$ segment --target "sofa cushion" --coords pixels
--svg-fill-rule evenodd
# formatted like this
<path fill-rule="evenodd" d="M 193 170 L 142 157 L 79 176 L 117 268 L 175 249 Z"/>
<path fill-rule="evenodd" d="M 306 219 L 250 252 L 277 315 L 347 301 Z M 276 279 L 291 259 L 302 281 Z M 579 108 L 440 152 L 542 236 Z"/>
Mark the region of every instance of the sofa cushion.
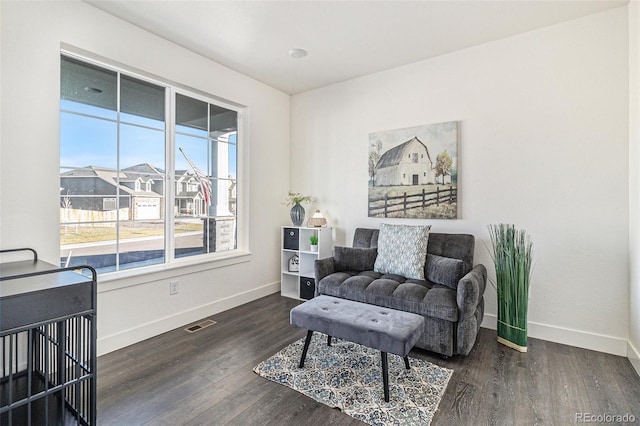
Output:
<path fill-rule="evenodd" d="M 464 269 L 464 262 L 459 259 L 449 258 L 431 254 L 427 254 L 426 260 L 425 275 L 426 279 L 434 283 L 444 285 L 455 290 L 457 287 L 459 280 L 463 277 Z"/>
<path fill-rule="evenodd" d="M 424 269 L 430 225 L 422 226 L 401 225 L 381 224 L 378 239 L 378 253 L 374 267 L 374 271 L 386 274 L 395 274 L 414 279 L 424 279 Z"/>
<path fill-rule="evenodd" d="M 356 248 L 336 246 L 334 248 L 334 261 L 336 271 L 369 271 L 374 269 L 374 265 L 377 255 L 377 248 Z"/>
<path fill-rule="evenodd" d="M 364 297 L 364 291 L 374 280 L 374 278 L 364 275 L 354 275 L 344 280 L 337 289 L 333 289 L 333 295 L 347 299 L 365 302 Z"/>
<path fill-rule="evenodd" d="M 381 275 L 375 272 L 367 271 L 358 274 L 351 272 L 337 272 L 324 277 L 318 284 L 319 293 L 404 311 L 420 314 L 429 317 L 454 322 L 458 320 L 458 310 L 456 296 L 456 292 L 452 289 L 423 280 L 394 280 L 392 275 Z"/>
<path fill-rule="evenodd" d="M 360 228 L 356 228 L 353 239 L 353 247 L 373 248 L 377 247 L 377 243 L 378 239 L 379 231 L 378 229 Z"/>

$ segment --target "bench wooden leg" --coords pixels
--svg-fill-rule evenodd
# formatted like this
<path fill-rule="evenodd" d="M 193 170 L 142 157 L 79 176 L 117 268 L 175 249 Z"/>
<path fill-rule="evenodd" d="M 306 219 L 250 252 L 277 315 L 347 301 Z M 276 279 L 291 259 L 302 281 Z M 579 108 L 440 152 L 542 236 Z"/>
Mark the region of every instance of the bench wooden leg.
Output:
<path fill-rule="evenodd" d="M 387 353 L 385 352 L 381 352 L 382 362 L 383 383 L 384 391 L 384 398 L 385 402 L 389 402 L 389 392 L 388 365 L 388 360 Z"/>
<path fill-rule="evenodd" d="M 404 359 L 405 365 L 405 367 L 408 371 L 410 368 L 410 366 L 408 356 L 405 356 Z"/>
<path fill-rule="evenodd" d="M 331 346 L 332 337 L 329 335 L 328 334 L 327 346 Z"/>
<path fill-rule="evenodd" d="M 305 361 L 309 345 L 313 334 L 313 330 L 308 330 L 301 358 L 299 365 L 299 369 L 304 367 L 304 361 Z"/>

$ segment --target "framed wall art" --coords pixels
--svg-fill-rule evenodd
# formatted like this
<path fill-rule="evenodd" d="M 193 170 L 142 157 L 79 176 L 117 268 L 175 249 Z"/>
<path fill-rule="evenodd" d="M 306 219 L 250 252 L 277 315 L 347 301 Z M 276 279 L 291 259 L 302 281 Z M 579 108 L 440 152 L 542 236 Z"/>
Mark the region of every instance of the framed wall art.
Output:
<path fill-rule="evenodd" d="M 453 219 L 458 218 L 458 164 L 459 120 L 414 127 L 383 131 L 369 134 L 368 216 L 384 218 Z"/>

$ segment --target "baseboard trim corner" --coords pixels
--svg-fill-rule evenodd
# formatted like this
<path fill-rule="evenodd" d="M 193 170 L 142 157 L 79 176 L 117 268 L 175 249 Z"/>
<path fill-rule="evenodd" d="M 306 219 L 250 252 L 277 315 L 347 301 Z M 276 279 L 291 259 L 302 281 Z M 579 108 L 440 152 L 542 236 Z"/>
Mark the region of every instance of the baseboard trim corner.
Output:
<path fill-rule="evenodd" d="M 528 322 L 528 333 L 529 337 L 586 349 L 598 351 L 620 356 L 627 356 L 628 351 L 627 347 L 629 342 L 626 339 L 593 333 L 551 325 L 533 322 Z M 496 315 L 490 314 L 485 314 L 481 327 L 497 330 L 497 319 Z"/>
<path fill-rule="evenodd" d="M 215 301 L 164 317 L 106 336 L 98 337 L 97 342 L 97 355 L 100 356 L 131 345 L 194 322 L 206 317 L 222 312 L 280 291 L 280 282 L 278 281 Z"/>
<path fill-rule="evenodd" d="M 640 351 L 636 348 L 634 346 L 631 341 L 628 341 L 627 350 L 627 356 L 638 375 L 640 376 Z"/>

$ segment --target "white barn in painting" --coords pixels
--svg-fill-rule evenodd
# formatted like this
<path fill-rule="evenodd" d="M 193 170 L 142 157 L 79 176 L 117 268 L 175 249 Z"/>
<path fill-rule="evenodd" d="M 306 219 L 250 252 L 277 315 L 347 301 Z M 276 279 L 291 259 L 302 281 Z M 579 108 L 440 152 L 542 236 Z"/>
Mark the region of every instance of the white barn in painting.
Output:
<path fill-rule="evenodd" d="M 432 160 L 426 146 L 417 137 L 413 137 L 412 139 L 385 152 L 381 157 L 376 166 L 375 186 L 408 185 L 421 185 L 435 183 L 435 172 Z"/>

